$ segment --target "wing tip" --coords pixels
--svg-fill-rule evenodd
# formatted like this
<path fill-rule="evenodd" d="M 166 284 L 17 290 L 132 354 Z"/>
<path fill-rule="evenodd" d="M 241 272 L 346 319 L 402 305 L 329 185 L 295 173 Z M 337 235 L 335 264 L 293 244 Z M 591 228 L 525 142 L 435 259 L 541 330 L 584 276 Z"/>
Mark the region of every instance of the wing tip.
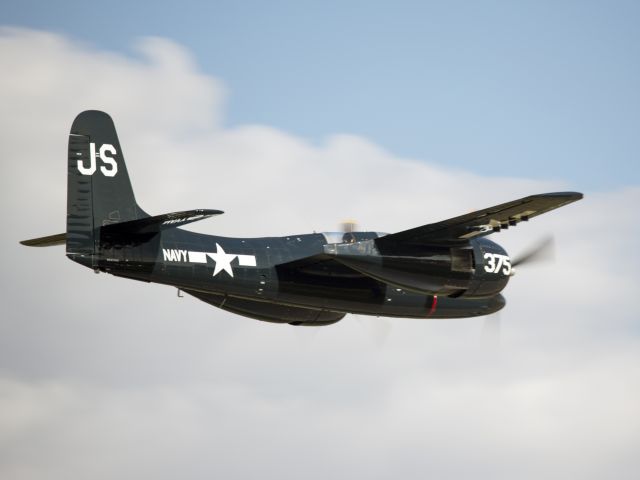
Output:
<path fill-rule="evenodd" d="M 580 192 L 570 191 L 566 191 L 562 192 L 553 192 L 542 194 L 532 196 L 535 197 L 563 197 L 575 201 L 582 199 L 584 196 L 584 194 Z"/>

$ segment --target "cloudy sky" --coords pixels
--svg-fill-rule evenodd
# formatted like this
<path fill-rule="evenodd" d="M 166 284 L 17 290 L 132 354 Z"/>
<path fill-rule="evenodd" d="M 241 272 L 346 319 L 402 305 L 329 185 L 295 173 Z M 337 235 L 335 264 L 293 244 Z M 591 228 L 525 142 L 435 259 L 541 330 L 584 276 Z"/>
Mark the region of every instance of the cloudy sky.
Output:
<path fill-rule="evenodd" d="M 109 2 L 109 9 L 86 2 L 4 2 L 0 31 L 0 194 L 7 211 L 1 241 L 0 390 L 0 477 L 4 479 L 131 478 L 425 478 L 635 478 L 640 467 L 640 310 L 637 304 L 640 179 L 638 163 L 640 95 L 640 9 L 635 2 L 454 2 L 447 7 L 399 2 L 391 4 L 271 2 L 145 3 Z M 586 199 L 494 237 L 514 254 L 552 232 L 556 238 L 556 262 L 520 270 L 507 287 L 499 343 L 483 336 L 484 319 L 445 321 L 391 320 L 349 316 L 335 326 L 313 329 L 265 324 L 223 312 L 191 298 L 177 298 L 175 290 L 95 274 L 65 259 L 63 248 L 31 249 L 17 245 L 20 239 L 62 232 L 65 223 L 67 134 L 75 114 L 90 107 L 107 111 L 114 117 L 139 203 L 152 214 L 194 208 L 220 208 L 227 214 L 193 227 L 201 232 L 232 236 L 257 236 L 332 230 L 345 218 L 356 218 L 363 228 L 393 232 L 530 194 L 558 190 L 583 190 Z"/>

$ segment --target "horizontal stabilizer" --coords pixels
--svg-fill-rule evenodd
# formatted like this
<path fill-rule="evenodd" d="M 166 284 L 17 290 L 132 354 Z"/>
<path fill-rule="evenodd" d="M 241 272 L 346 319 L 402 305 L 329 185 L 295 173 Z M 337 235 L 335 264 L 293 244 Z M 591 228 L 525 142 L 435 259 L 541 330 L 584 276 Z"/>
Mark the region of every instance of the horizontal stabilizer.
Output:
<path fill-rule="evenodd" d="M 186 211 L 176 212 L 149 217 L 145 218 L 107 225 L 103 227 L 103 233 L 112 234 L 153 234 L 165 230 L 182 226 L 197 221 L 209 218 L 213 216 L 225 213 L 219 210 L 205 209 L 197 209 Z"/>
<path fill-rule="evenodd" d="M 435 223 L 429 224 L 376 239 L 378 247 L 392 247 L 402 244 L 422 245 L 453 244 L 465 242 L 472 238 L 484 236 L 516 225 L 521 222 L 584 198 L 582 193 L 574 192 L 558 192 L 530 196 Z"/>
<path fill-rule="evenodd" d="M 23 245 L 33 247 L 44 247 L 62 245 L 66 244 L 66 233 L 62 233 L 60 234 L 52 235 L 33 239 L 25 240 L 19 242 Z"/>

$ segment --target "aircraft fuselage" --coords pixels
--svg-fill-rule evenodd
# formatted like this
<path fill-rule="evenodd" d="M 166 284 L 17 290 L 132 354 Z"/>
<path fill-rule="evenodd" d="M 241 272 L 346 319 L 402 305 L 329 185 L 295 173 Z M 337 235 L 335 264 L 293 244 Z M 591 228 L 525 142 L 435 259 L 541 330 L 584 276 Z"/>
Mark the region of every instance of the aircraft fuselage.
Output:
<path fill-rule="evenodd" d="M 505 306 L 501 295 L 494 294 L 487 298 L 453 298 L 443 295 L 421 293 L 405 286 L 377 280 L 335 261 L 327 253 L 327 243 L 330 238 L 327 234 L 306 234 L 283 237 L 248 238 L 244 239 L 204 235 L 173 228 L 146 240 L 138 245 L 110 247 L 108 243 L 103 243 L 98 255 L 85 256 L 69 255 L 71 259 L 99 271 L 142 281 L 171 285 L 218 307 L 232 309 L 236 302 L 248 301 L 281 306 L 309 308 L 322 311 L 411 318 L 456 318 L 490 314 Z M 421 256 L 412 257 L 416 264 L 425 259 L 430 263 L 430 269 L 422 275 L 436 282 L 455 284 L 451 269 L 451 256 L 440 252 L 430 258 L 427 251 L 423 251 Z M 349 234 L 352 245 L 365 245 L 379 236 L 374 232 L 354 232 Z M 482 253 L 487 250 L 505 253 L 497 244 L 484 239 L 476 242 L 476 249 Z M 484 271 L 484 260 L 474 261 L 473 270 Z M 459 277 L 470 278 L 473 272 L 456 272 Z M 496 280 L 506 286 L 506 277 L 500 273 Z M 278 321 L 253 313 L 262 320 Z M 243 304 L 245 311 L 252 309 L 251 305 Z M 267 305 L 260 305 L 260 314 Z"/>

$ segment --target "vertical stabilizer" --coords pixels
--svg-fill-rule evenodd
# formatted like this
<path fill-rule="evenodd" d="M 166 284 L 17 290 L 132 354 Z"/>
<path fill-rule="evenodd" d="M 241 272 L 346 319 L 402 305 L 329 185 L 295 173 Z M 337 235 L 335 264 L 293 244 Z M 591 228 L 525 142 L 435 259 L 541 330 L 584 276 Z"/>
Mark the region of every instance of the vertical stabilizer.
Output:
<path fill-rule="evenodd" d="M 112 119 L 108 114 L 100 111 L 85 111 L 78 115 L 73 123 L 69 137 L 68 158 L 67 225 L 66 247 L 67 255 L 72 259 L 87 266 L 94 267 L 100 243 L 100 227 L 112 224 L 143 218 L 148 216 L 136 203 L 123 155 Z"/>

